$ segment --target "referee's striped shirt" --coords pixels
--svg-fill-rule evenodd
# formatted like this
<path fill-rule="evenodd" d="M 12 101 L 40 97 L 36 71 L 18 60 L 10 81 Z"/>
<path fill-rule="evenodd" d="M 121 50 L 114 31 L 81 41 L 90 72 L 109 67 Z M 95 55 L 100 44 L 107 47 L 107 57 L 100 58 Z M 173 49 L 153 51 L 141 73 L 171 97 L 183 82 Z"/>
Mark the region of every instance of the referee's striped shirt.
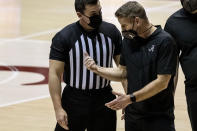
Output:
<path fill-rule="evenodd" d="M 102 22 L 102 23 L 98 30 L 91 32 L 86 32 L 81 26 L 78 21 L 67 26 L 62 30 L 56 34 L 52 41 L 51 49 L 50 54 L 50 59 L 55 60 L 61 61 L 65 62 L 64 75 L 64 82 L 68 85 L 74 88 L 83 89 L 81 90 L 98 89 L 103 88 L 109 85 L 110 81 L 103 78 L 86 69 L 84 65 L 84 52 L 86 52 L 96 61 L 97 65 L 104 67 L 112 67 L 112 60 L 114 55 L 120 55 L 122 39 L 121 35 L 117 28 L 112 24 L 106 22 Z"/>

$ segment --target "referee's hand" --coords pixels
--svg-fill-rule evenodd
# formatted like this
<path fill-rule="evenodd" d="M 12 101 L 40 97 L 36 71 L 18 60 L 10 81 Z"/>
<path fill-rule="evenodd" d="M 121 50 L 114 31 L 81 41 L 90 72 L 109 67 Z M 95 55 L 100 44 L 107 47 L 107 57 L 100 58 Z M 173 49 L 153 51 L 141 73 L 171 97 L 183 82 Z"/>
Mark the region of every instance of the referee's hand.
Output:
<path fill-rule="evenodd" d="M 68 125 L 68 123 L 67 114 L 63 108 L 62 108 L 60 109 L 59 109 L 55 111 L 56 115 L 56 119 L 59 125 L 63 128 L 67 130 L 69 130 Z"/>
<path fill-rule="evenodd" d="M 92 70 L 90 71 L 96 72 L 98 68 L 98 67 L 95 62 L 89 55 L 88 53 L 84 53 L 84 64 L 88 70 Z"/>

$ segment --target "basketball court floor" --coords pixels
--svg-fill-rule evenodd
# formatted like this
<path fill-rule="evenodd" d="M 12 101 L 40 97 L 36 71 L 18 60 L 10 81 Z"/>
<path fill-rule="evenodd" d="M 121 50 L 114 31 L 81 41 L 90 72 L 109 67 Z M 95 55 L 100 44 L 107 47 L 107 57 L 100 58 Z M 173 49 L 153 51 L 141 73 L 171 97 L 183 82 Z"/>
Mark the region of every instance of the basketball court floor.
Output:
<path fill-rule="evenodd" d="M 53 131 L 56 122 L 52 104 L 49 94 L 47 82 L 48 78 L 48 58 L 52 36 L 62 28 L 67 25 L 76 21 L 77 19 L 73 4 L 75 0 L 0 0 L 0 131 Z M 152 24 L 156 25 L 160 24 L 164 28 L 165 21 L 170 15 L 181 7 L 179 0 L 138 0 L 145 8 Z M 175 96 L 175 106 L 176 104 L 175 114 L 176 118 L 175 122 L 177 131 L 191 131 L 188 115 L 187 116 L 186 103 L 184 89 L 184 77 L 180 68 L 178 85 Z M 118 22 L 114 16 L 115 10 L 128 0 L 101 0 L 103 16 L 104 20 L 114 23 L 120 30 Z M 121 111 L 118 111 L 118 122 L 117 131 L 124 131 L 124 121 L 120 121 Z M 123 92 L 123 90 L 120 83 L 112 83 L 114 90 Z"/>

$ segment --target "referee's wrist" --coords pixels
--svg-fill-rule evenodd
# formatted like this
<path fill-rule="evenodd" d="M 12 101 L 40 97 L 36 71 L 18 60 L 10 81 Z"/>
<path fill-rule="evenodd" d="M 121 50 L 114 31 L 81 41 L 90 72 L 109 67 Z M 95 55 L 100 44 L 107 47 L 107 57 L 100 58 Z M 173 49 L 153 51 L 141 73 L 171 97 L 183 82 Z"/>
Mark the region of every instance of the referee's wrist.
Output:
<path fill-rule="evenodd" d="M 60 105 L 58 106 L 54 106 L 54 108 L 55 112 L 63 109 L 64 108 Z"/>

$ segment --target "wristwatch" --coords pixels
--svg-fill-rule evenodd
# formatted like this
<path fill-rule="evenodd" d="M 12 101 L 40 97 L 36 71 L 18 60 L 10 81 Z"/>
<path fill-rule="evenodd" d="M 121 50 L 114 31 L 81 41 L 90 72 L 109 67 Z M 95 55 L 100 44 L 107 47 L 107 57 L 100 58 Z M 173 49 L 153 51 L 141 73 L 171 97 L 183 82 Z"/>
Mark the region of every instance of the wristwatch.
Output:
<path fill-rule="evenodd" d="M 135 103 L 136 101 L 136 97 L 132 94 L 134 93 L 130 94 L 130 99 L 132 103 Z"/>

